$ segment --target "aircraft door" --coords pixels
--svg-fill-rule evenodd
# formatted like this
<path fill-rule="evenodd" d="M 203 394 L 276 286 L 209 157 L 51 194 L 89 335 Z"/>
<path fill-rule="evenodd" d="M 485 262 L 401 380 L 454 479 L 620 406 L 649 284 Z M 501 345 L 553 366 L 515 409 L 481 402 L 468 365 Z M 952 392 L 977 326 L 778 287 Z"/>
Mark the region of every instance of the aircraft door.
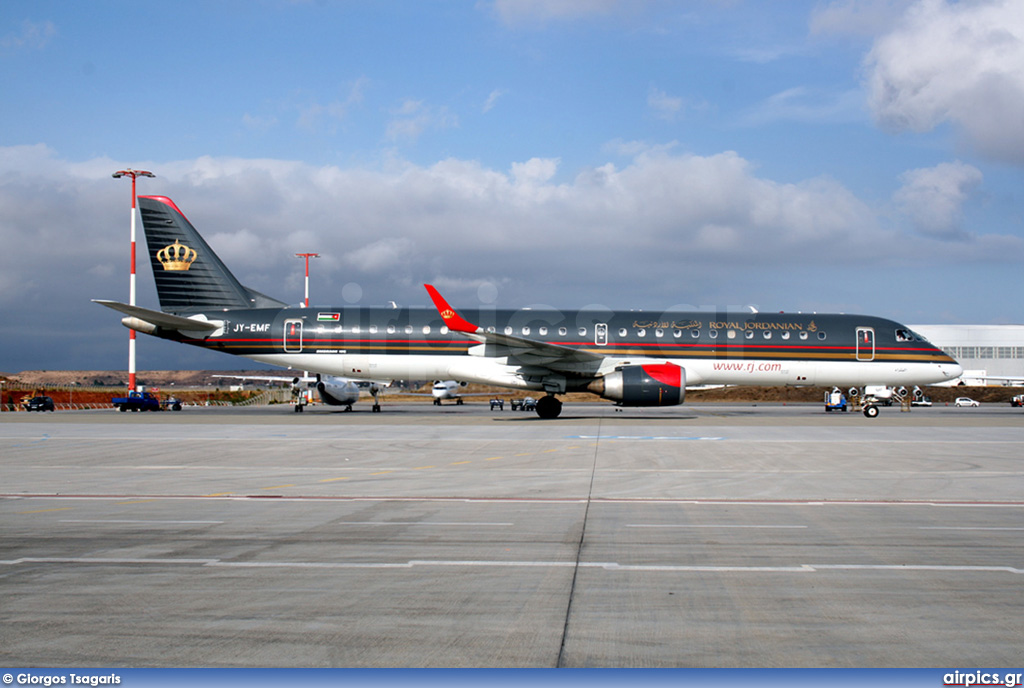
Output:
<path fill-rule="evenodd" d="M 598 346 L 606 346 L 608 343 L 608 325 L 605 323 L 597 323 L 595 326 L 595 344 Z"/>
<path fill-rule="evenodd" d="M 283 350 L 287 353 L 301 353 L 303 346 L 303 319 L 287 319 L 284 321 L 283 344 Z"/>
<path fill-rule="evenodd" d="M 858 327 L 856 331 L 856 360 L 861 361 L 870 361 L 874 360 L 875 354 L 875 336 L 874 329 L 869 327 Z"/>

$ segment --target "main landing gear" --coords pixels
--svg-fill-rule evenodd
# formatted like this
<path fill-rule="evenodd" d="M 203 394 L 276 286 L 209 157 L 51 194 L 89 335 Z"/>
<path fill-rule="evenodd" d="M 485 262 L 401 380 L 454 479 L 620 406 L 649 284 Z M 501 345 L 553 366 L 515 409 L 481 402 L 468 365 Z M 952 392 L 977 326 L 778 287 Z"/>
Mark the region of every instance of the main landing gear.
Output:
<path fill-rule="evenodd" d="M 558 417 L 562 409 L 562 402 L 553 395 L 548 395 L 539 399 L 536 404 L 536 412 L 541 419 L 553 419 Z"/>

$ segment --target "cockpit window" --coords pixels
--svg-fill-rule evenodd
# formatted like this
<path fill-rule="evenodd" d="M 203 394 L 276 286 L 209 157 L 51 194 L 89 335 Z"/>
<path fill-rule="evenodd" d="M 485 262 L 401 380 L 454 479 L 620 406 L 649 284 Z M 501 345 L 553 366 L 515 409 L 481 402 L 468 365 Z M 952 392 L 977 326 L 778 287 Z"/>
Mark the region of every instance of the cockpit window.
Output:
<path fill-rule="evenodd" d="M 919 341 L 928 343 L 929 341 L 927 338 L 920 334 L 907 328 L 898 328 L 895 332 L 895 337 L 897 342 L 908 342 Z"/>

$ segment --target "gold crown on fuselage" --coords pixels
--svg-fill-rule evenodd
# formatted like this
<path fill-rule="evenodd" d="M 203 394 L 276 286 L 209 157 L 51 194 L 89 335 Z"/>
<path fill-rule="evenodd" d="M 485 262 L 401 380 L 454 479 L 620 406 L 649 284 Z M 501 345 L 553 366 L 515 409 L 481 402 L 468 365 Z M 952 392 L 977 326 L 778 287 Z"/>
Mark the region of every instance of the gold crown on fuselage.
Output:
<path fill-rule="evenodd" d="M 190 267 L 197 257 L 197 252 L 193 249 L 181 244 L 176 238 L 174 244 L 165 247 L 157 252 L 157 258 L 166 271 L 187 271 Z"/>

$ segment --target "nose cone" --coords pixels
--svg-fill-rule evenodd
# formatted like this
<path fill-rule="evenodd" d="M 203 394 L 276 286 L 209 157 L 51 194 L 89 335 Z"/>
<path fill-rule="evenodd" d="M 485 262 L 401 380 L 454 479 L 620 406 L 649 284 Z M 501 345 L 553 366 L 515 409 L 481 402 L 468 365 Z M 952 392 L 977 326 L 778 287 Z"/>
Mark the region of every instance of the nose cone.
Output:
<path fill-rule="evenodd" d="M 943 375 L 949 380 L 957 378 L 961 376 L 963 372 L 963 369 L 961 365 L 957 363 L 952 363 L 950 364 L 942 364 L 940 367 Z"/>

